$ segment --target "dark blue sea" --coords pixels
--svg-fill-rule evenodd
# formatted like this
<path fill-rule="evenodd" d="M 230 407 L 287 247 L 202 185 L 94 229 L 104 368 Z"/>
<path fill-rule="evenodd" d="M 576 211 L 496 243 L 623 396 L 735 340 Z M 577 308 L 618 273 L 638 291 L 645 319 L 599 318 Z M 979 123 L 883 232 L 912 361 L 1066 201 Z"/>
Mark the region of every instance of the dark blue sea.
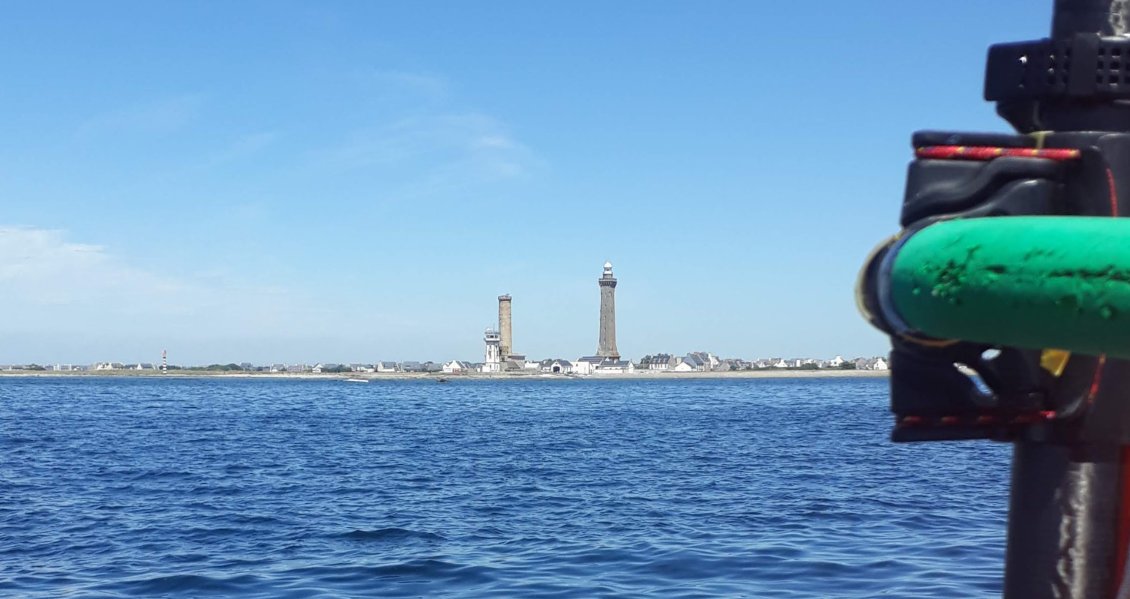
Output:
<path fill-rule="evenodd" d="M 607 380 L 393 381 L 353 384 L 338 381 L 62 377 L 0 379 L 0 596 L 27 597 L 916 597 L 991 597 L 1000 595 L 1010 448 L 985 442 L 894 445 L 887 440 L 890 423 L 885 379 Z"/>

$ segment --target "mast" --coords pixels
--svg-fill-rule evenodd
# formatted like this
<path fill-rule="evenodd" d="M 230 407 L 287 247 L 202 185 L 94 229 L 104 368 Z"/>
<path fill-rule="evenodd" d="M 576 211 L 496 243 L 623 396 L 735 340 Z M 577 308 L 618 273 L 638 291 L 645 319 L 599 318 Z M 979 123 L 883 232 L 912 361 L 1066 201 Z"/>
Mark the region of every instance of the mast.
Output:
<path fill-rule="evenodd" d="M 993 308 L 995 320 L 976 335 L 934 331 L 908 310 L 901 311 L 892 300 L 892 270 L 901 252 L 932 227 L 968 218 L 996 234 L 1025 222 L 1010 217 L 1109 219 L 1130 216 L 1130 0 L 1054 0 L 1050 38 L 993 45 L 988 52 L 984 96 L 1019 134 L 920 131 L 913 136 L 916 158 L 910 166 L 900 220 L 902 232 L 876 250 L 861 274 L 858 299 L 864 316 L 891 337 L 891 407 L 896 419 L 891 438 L 899 443 L 985 438 L 1014 444 L 1003 595 L 1007 599 L 1130 599 L 1130 582 L 1125 574 L 1130 546 L 1130 361 L 1092 354 L 1095 350 L 1065 351 L 1050 341 L 1011 347 L 1007 338 L 992 339 L 990 327 L 1007 322 L 1012 331 L 1032 329 L 1014 310 Z M 966 289 L 960 276 L 954 285 L 926 288 L 933 293 L 965 293 L 957 301 L 985 301 Z M 1090 240 L 1059 242 L 1048 239 L 1050 251 L 1093 248 Z M 1089 281 L 1060 299 L 1068 303 L 1103 289 Z M 1060 273 L 1090 276 L 1114 272 L 1109 259 L 1095 269 Z M 1081 331 L 1076 315 L 1068 314 L 1055 324 Z M 979 248 L 998 269 L 1012 268 L 985 247 Z M 1033 298 L 1017 294 L 1018 307 Z M 1012 250 L 1016 238 L 1001 237 Z M 976 382 L 960 365 L 978 373 Z"/>
<path fill-rule="evenodd" d="M 1015 599 L 1115 597 L 1122 582 L 1126 540 L 1118 537 L 1127 524 L 1121 516 L 1127 455 L 1125 446 L 1106 440 L 1089 439 L 1063 444 L 1023 438 L 1014 443 L 1004 587 L 1004 598 Z M 1065 94 L 1046 89 L 1032 97 L 998 99 L 998 112 L 1023 134 L 1045 129 L 1060 133 L 1076 131 L 1130 132 L 1130 107 L 1125 100 L 1108 94 L 1112 85 L 1122 87 L 1122 80 L 1110 81 L 1111 74 L 1126 68 L 1130 55 L 1119 48 L 1102 48 L 1104 39 L 1120 46 L 1130 30 L 1130 3 L 1117 0 L 1055 0 L 1050 40 L 1062 64 L 1055 69 L 1081 81 L 1070 81 Z M 1130 367 L 1118 360 L 1104 360 L 1096 376 L 1096 403 L 1105 400 L 1124 401 L 1111 396 L 1125 396 L 1130 389 Z M 986 77 L 999 76 L 991 63 Z"/>

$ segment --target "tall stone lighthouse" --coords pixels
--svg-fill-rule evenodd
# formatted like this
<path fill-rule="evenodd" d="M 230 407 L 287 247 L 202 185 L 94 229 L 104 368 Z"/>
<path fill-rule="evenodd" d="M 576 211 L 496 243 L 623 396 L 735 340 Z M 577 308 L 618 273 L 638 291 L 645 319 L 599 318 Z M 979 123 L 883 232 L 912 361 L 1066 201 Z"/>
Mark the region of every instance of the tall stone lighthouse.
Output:
<path fill-rule="evenodd" d="M 498 310 L 499 332 L 501 337 L 500 344 L 500 355 L 503 360 L 507 360 L 513 355 L 512 346 L 512 326 L 511 305 L 512 297 L 508 294 L 498 296 Z"/>
<path fill-rule="evenodd" d="M 597 352 L 598 356 L 619 360 L 620 356 L 616 346 L 615 305 L 615 289 L 618 281 L 613 275 L 611 262 L 605 262 L 603 274 L 598 281 L 601 299 L 600 310 L 599 343 Z"/>

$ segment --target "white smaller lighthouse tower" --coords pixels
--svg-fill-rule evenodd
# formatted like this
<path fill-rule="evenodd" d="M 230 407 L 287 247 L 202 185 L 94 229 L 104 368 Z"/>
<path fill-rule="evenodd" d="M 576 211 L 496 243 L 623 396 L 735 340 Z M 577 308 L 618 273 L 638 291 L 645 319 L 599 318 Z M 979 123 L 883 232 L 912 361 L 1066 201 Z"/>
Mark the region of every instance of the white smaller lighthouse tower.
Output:
<path fill-rule="evenodd" d="M 491 328 L 487 328 L 484 334 L 485 350 L 485 360 L 482 368 L 482 372 L 486 373 L 501 372 L 501 351 L 500 347 L 501 341 L 501 337 L 499 332 Z"/>

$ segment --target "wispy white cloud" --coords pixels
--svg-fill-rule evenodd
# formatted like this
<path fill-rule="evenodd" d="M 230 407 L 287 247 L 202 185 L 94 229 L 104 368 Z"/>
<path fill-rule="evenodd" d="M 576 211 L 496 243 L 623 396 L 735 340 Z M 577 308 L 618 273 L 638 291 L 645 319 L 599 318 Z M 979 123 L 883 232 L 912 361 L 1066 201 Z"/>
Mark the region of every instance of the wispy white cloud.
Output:
<path fill-rule="evenodd" d="M 82 139 L 107 135 L 133 134 L 160 135 L 175 133 L 185 127 L 198 116 L 204 103 L 204 97 L 194 94 L 188 94 L 137 104 L 113 111 L 93 116 L 88 119 L 79 126 L 76 137 Z"/>
<path fill-rule="evenodd" d="M 170 283 L 114 263 L 102 246 L 65 241 L 61 231 L 23 227 L 1 227 L 0 232 L 0 284 L 4 284 L 5 292 L 0 299 L 3 303 L 20 302 L 25 310 L 37 306 L 60 306 L 112 296 L 125 289 L 135 292 L 144 290 L 147 296 L 175 290 Z"/>
<path fill-rule="evenodd" d="M 341 171 L 386 169 L 394 173 L 406 170 L 419 177 L 414 183 L 436 186 L 495 181 L 520 177 L 527 173 L 535 161 L 531 150 L 513 137 L 500 122 L 489 116 L 477 113 L 460 114 L 437 114 L 405 118 L 380 126 L 355 131 L 341 144 L 318 153 L 315 160 L 326 169 Z"/>
<path fill-rule="evenodd" d="M 372 177 L 390 197 L 420 196 L 473 184 L 503 181 L 528 176 L 539 163 L 534 152 L 514 135 L 504 121 L 482 111 L 468 110 L 461 102 L 449 79 L 433 73 L 391 70 L 367 71 L 359 78 L 359 93 L 372 94 L 386 102 L 368 123 L 358 123 L 338 134 L 337 139 L 310 151 L 308 164 L 320 177 L 357 174 Z"/>
<path fill-rule="evenodd" d="M 303 299 L 292 290 L 277 286 L 242 284 L 238 276 L 188 276 L 178 273 L 167 274 L 136 267 L 101 246 L 70 241 L 62 231 L 29 227 L 0 226 L 0 304 L 0 313 L 19 316 L 0 320 L 0 332 L 24 330 L 30 322 L 45 335 L 76 334 L 99 334 L 109 340 L 154 335 L 183 339 L 231 338 L 242 335 L 259 338 L 266 333 L 276 338 L 317 333 L 308 324 L 330 313 Z M 67 347 L 61 336 L 57 347 Z"/>

